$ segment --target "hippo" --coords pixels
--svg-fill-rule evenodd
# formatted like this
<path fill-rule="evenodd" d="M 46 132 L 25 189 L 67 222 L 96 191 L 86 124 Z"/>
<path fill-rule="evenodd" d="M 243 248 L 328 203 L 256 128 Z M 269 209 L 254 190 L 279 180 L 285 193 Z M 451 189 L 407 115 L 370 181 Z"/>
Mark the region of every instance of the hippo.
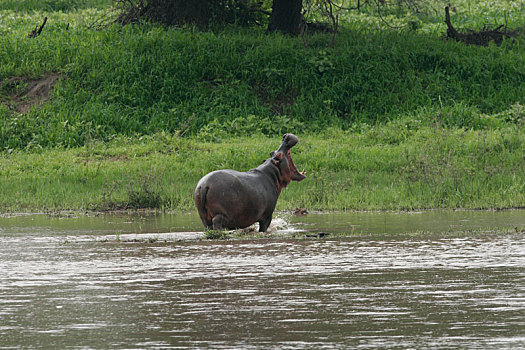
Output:
<path fill-rule="evenodd" d="M 259 221 L 259 232 L 265 232 L 269 227 L 277 201 L 282 189 L 286 187 L 291 181 L 301 181 L 306 177 L 304 171 L 298 171 L 290 155 L 290 149 L 298 143 L 298 137 L 292 134 L 285 134 L 278 150 L 270 153 L 270 158 L 266 160 L 259 166 L 246 172 L 239 172 L 231 169 L 214 171 L 204 176 L 197 184 L 194 195 L 195 204 L 205 228 L 217 230 L 245 228 Z"/>

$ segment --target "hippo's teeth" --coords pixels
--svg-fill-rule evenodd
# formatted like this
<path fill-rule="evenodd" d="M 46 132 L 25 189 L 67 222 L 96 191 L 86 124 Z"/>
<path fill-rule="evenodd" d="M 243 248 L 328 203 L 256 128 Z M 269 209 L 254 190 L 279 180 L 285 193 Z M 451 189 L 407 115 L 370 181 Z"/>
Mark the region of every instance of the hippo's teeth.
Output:
<path fill-rule="evenodd" d="M 301 173 L 302 175 L 306 175 L 306 172 L 304 168 Z"/>

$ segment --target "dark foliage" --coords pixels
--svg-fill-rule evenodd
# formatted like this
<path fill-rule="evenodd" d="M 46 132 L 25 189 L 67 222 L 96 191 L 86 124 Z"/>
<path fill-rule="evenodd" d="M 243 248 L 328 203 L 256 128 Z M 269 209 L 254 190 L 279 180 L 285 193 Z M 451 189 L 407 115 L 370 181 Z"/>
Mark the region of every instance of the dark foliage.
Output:
<path fill-rule="evenodd" d="M 285 34 L 299 35 L 301 23 L 303 21 L 301 13 L 302 7 L 302 0 L 273 0 L 272 13 L 268 29 L 270 31 L 279 31 Z"/>
<path fill-rule="evenodd" d="M 182 0 L 118 0 L 118 7 L 122 10 L 116 22 L 124 24 L 132 23 L 142 21 L 149 21 L 171 25 L 178 25 L 193 24 L 205 29 L 212 24 L 230 24 L 234 23 L 242 25 L 249 25 L 257 22 L 261 14 L 250 0 L 194 0 L 190 1 Z"/>

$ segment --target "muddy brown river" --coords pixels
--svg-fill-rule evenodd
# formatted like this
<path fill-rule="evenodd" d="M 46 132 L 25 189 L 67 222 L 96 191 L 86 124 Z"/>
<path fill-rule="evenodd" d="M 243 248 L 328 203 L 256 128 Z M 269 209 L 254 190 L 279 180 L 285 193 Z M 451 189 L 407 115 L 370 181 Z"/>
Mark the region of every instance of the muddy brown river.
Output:
<path fill-rule="evenodd" d="M 248 234 L 239 239 L 220 241 L 204 239 L 197 214 L 117 215 L 82 216 L 0 215 L 0 349 L 36 348 L 41 349 L 198 349 L 206 348 L 303 349 L 341 348 L 380 349 L 525 349 L 525 210 L 493 212 L 469 212 L 431 211 L 419 213 L 342 213 L 312 214 L 302 217 L 279 213 L 268 238 L 253 237 Z"/>

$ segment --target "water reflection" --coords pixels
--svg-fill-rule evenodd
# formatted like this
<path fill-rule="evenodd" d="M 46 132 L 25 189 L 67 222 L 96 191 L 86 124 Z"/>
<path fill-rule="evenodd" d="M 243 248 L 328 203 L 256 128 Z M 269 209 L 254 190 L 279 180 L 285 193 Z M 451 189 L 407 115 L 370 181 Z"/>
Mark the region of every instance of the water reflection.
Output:
<path fill-rule="evenodd" d="M 432 210 L 428 211 L 401 213 L 393 212 L 369 212 L 365 213 L 347 212 L 320 213 L 298 218 L 291 216 L 290 221 L 308 229 L 324 230 L 328 232 L 366 234 L 398 234 L 419 232 L 428 233 L 441 233 L 496 228 L 512 228 L 525 229 L 525 210 L 495 211 L 462 211 Z"/>
<path fill-rule="evenodd" d="M 59 228 L 40 220 L 33 230 L 14 225 L 2 225 L 0 251 L 0 348 L 204 348 L 495 348 L 520 348 L 525 346 L 525 240 L 523 233 L 494 236 L 435 237 L 431 239 L 386 238 L 302 240 L 283 239 L 215 242 L 206 241 L 137 243 L 89 240 L 66 241 L 63 237 L 82 236 L 98 231 L 108 235 L 114 228 L 69 227 L 71 221 L 56 218 Z M 164 231 L 146 219 L 139 218 L 145 232 Z M 506 224 L 519 225 L 521 221 L 514 222 L 506 217 Z M 134 227 L 125 232 L 141 232 Z M 303 226 L 312 225 L 309 218 Z"/>

